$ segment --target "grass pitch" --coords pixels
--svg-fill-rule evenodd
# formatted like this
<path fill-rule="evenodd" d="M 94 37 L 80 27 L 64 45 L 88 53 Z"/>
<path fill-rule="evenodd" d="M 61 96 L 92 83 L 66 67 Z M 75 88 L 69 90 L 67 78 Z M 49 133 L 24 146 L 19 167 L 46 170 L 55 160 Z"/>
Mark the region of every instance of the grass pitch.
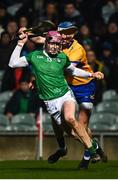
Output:
<path fill-rule="evenodd" d="M 0 164 L 0 179 L 46 179 L 93 179 L 91 178 L 95 179 L 99 178 L 100 179 L 118 179 L 118 161 L 109 161 L 108 163 L 104 163 L 90 164 L 89 169 L 87 170 L 77 170 L 77 167 L 79 162 L 77 161 L 67 161 L 61 160 L 54 164 L 48 164 L 48 162 L 47 161 L 43 161 L 39 160 L 41 161 L 1 161 Z"/>

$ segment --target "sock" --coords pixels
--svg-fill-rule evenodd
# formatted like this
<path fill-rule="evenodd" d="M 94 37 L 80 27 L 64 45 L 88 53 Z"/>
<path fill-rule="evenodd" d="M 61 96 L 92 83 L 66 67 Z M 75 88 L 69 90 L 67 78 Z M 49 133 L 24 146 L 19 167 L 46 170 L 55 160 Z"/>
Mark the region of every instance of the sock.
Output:
<path fill-rule="evenodd" d="M 100 155 L 101 158 L 105 157 L 104 156 L 104 152 L 98 143 L 96 139 L 95 140 L 94 138 L 92 143 L 95 149 L 96 149 L 96 153 Z"/>
<path fill-rule="evenodd" d="M 84 152 L 84 157 L 83 155 L 84 160 L 89 161 L 90 159 L 91 154 L 90 153 L 87 148 Z"/>
<path fill-rule="evenodd" d="M 89 151 L 87 148 L 84 153 L 84 158 L 85 160 L 89 160 L 91 155 L 90 151 L 92 150 Z M 95 149 L 95 150 L 99 150 L 99 146 L 95 138 L 92 139 L 92 144 Z"/>
<path fill-rule="evenodd" d="M 88 148 L 88 150 L 90 154 L 91 155 L 95 155 L 96 154 L 96 150 L 95 150 L 94 146 L 90 146 L 92 147 Z"/>
<path fill-rule="evenodd" d="M 60 138 L 57 138 L 58 143 L 59 147 L 64 149 L 66 146 L 65 147 L 65 142 L 64 137 Z"/>
<path fill-rule="evenodd" d="M 95 149 L 97 150 L 99 147 L 99 146 L 95 138 L 92 139 L 92 144 Z"/>

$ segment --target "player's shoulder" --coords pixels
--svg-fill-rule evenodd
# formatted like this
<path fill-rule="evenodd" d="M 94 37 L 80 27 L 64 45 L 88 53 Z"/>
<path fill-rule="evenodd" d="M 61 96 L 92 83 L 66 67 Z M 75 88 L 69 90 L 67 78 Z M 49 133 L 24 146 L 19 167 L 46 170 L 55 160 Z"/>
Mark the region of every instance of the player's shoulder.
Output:
<path fill-rule="evenodd" d="M 26 56 L 26 59 L 31 62 L 34 58 L 38 57 L 43 55 L 43 52 L 40 50 L 35 50 L 31 52 Z"/>
<path fill-rule="evenodd" d="M 73 46 L 78 49 L 78 48 L 82 50 L 85 48 L 78 42 L 78 41 L 74 39 Z"/>
<path fill-rule="evenodd" d="M 35 58 L 39 57 L 37 58 L 42 57 L 44 56 L 44 55 L 42 50 L 35 50 L 33 51 L 29 54 L 29 55 L 32 60 L 33 56 Z"/>

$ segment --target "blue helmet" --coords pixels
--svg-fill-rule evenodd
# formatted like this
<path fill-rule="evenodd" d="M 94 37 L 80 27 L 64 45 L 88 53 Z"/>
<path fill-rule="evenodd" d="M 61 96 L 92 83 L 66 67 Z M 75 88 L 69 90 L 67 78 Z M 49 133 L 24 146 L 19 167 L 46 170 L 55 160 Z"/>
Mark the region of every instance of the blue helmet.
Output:
<path fill-rule="evenodd" d="M 58 26 L 58 27 L 57 31 L 61 33 L 71 34 L 75 33 L 78 29 L 75 25 L 72 24 L 74 23 L 67 21 L 63 21 L 65 22 L 61 22 Z"/>

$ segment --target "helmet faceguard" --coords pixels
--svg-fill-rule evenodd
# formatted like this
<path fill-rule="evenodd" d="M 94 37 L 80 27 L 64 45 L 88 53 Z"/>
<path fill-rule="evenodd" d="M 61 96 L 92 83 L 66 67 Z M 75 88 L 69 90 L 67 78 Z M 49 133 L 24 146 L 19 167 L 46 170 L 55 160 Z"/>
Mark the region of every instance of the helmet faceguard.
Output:
<path fill-rule="evenodd" d="M 62 41 L 63 47 L 68 47 L 72 44 L 74 35 L 75 35 L 78 29 L 78 28 L 71 23 L 72 22 L 66 21 L 65 22 L 61 22 L 58 26 L 58 30 L 57 28 L 58 32 L 62 35 Z"/>
<path fill-rule="evenodd" d="M 48 54 L 55 55 L 59 52 L 61 51 L 62 45 L 62 37 L 59 32 L 55 31 L 49 31 L 46 35 L 45 48 Z"/>

